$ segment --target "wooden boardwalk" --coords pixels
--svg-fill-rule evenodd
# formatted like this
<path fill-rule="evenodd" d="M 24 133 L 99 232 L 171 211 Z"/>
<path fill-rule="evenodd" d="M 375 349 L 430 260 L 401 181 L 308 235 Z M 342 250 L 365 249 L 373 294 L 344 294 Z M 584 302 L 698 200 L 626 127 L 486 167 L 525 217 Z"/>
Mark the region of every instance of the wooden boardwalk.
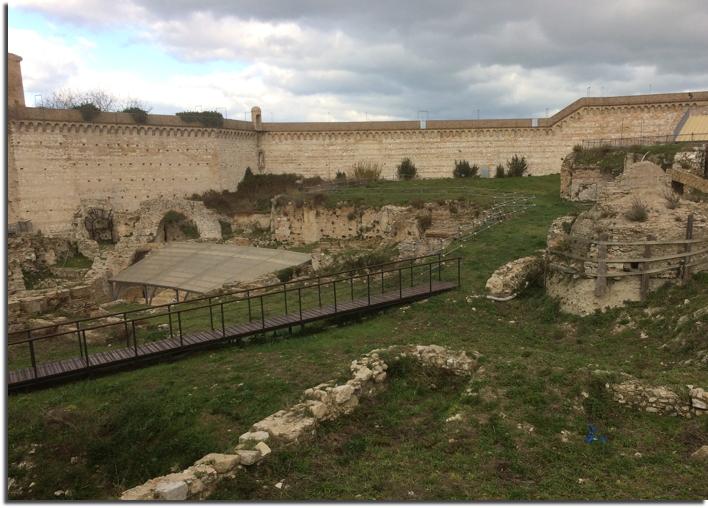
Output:
<path fill-rule="evenodd" d="M 457 287 L 458 283 L 432 280 L 423 284 L 378 294 L 342 302 L 337 305 L 331 304 L 260 320 L 255 320 L 217 330 L 208 330 L 184 335 L 180 337 L 158 340 L 140 345 L 93 353 L 84 356 L 37 364 L 36 369 L 31 367 L 10 371 L 8 375 L 8 390 L 26 388 L 101 371 L 135 365 L 148 360 L 206 347 L 224 341 L 237 340 L 261 333 L 290 327 L 315 321 L 365 311 L 371 311 L 425 298 Z"/>

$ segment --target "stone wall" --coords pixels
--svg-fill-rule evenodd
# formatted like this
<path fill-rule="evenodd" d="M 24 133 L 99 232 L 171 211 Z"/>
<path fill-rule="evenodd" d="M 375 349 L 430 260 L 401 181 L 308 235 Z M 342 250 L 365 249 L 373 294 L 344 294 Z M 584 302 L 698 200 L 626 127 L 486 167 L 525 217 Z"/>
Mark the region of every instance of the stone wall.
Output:
<path fill-rule="evenodd" d="M 222 479 L 234 479 L 241 466 L 251 466 L 260 462 L 275 449 L 305 441 L 313 436 L 319 423 L 335 419 L 352 412 L 359 404 L 361 399 L 371 398 L 384 388 L 389 363 L 407 357 L 417 362 L 421 367 L 442 369 L 460 376 L 470 376 L 477 370 L 478 352 L 472 359 L 463 351 L 454 351 L 437 345 L 421 346 L 408 345 L 374 350 L 351 363 L 350 370 L 353 377 L 341 385 L 329 381 L 303 391 L 302 402 L 273 414 L 254 424 L 249 431 L 239 436 L 239 442 L 231 453 L 209 453 L 184 471 L 151 479 L 122 493 L 120 500 L 161 500 L 170 501 L 208 498 Z"/>
<path fill-rule="evenodd" d="M 180 198 L 213 189 L 234 191 L 247 166 L 255 166 L 255 132 L 191 127 L 169 127 L 99 124 L 17 119 L 9 123 L 10 170 L 9 174 L 10 208 L 15 216 L 7 217 L 10 224 L 19 220 L 31 220 L 34 228 L 48 234 L 66 233 L 77 209 L 87 200 L 103 198 L 114 211 L 136 210 L 144 200 L 159 198 Z"/>
<path fill-rule="evenodd" d="M 688 417 L 708 414 L 708 392 L 701 388 L 689 384 L 685 390 L 676 390 L 663 386 L 648 386 L 633 378 L 629 377 L 619 383 L 607 384 L 606 386 L 610 391 L 614 400 L 620 404 L 651 413 Z"/>
<path fill-rule="evenodd" d="M 269 172 L 296 172 L 308 176 L 334 177 L 338 171 L 348 171 L 359 160 L 379 162 L 384 178 L 394 178 L 397 164 L 405 157 L 412 158 L 421 177 L 451 177 L 455 160 L 466 159 L 493 173 L 497 164 L 504 163 L 515 154 L 525 155 L 529 164 L 529 174 L 538 175 L 558 173 L 564 158 L 576 144 L 588 139 L 670 134 L 688 109 L 708 102 L 708 93 L 700 92 L 689 99 L 687 94 L 585 99 L 577 101 L 549 119 L 540 119 L 536 128 L 530 120 L 428 121 L 426 129 L 420 129 L 417 122 L 366 122 L 345 124 L 342 129 L 335 123 L 301 124 L 264 124 L 258 145 L 265 157 L 265 166 Z"/>
<path fill-rule="evenodd" d="M 9 58 L 11 87 L 8 129 L 8 224 L 31 220 L 34 228 L 46 234 L 62 234 L 68 230 L 73 214 L 87 197 L 107 200 L 114 211 L 134 211 L 144 199 L 175 198 L 212 190 L 234 190 L 247 167 L 273 173 L 290 172 L 333 179 L 337 171 L 349 170 L 356 161 L 365 160 L 381 163 L 384 178 L 394 178 L 396 166 L 404 156 L 412 158 L 421 177 L 450 177 L 456 160 L 465 159 L 491 170 L 515 154 L 525 155 L 532 175 L 559 173 L 563 157 L 581 140 L 671 133 L 688 110 L 708 106 L 708 92 L 579 99 L 550 118 L 538 119 L 428 121 L 424 129 L 416 122 L 262 123 L 260 109 L 254 108 L 252 122 L 226 120 L 222 129 L 206 128 L 183 122 L 178 116 L 150 115 L 146 124 L 138 126 L 128 113 L 101 113 L 93 122 L 85 122 L 78 111 L 23 107 L 21 99 L 22 82 L 19 56 Z"/>

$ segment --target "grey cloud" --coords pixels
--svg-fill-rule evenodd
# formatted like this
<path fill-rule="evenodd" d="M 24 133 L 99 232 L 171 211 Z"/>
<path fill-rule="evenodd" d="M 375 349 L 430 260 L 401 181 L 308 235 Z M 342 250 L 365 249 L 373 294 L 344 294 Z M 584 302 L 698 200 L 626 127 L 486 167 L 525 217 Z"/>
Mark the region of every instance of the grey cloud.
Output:
<path fill-rule="evenodd" d="M 154 26 L 153 41 L 178 58 L 192 61 L 215 59 L 236 60 L 248 63 L 260 62 L 288 71 L 293 77 L 284 80 L 271 76 L 263 79 L 295 96 L 332 95 L 349 108 L 408 119 L 419 109 L 428 109 L 434 117 L 474 117 L 479 107 L 483 116 L 518 117 L 556 109 L 583 94 L 589 84 L 595 96 L 603 85 L 607 94 L 646 93 L 650 81 L 653 91 L 708 89 L 708 4 L 703 0 L 629 0 L 563 1 L 559 0 L 435 1 L 346 1 L 312 0 L 289 2 L 273 0 L 134 0 L 148 16 L 135 22 Z M 216 20 L 238 19 L 277 23 L 294 23 L 303 30 L 304 38 L 275 33 L 266 38 L 262 48 L 245 47 L 237 33 L 220 33 L 212 27 L 192 25 L 195 13 L 208 13 Z M 520 75 L 516 84 L 505 79 L 512 70 Z M 345 42 L 341 45 L 331 44 L 338 32 Z M 74 13 L 74 22 L 84 22 L 81 13 Z"/>

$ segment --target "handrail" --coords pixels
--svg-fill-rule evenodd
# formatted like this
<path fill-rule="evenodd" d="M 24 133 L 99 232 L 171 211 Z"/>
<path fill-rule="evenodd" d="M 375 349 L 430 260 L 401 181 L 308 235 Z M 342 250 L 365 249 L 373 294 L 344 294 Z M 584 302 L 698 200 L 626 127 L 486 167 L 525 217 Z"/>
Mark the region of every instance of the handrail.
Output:
<path fill-rule="evenodd" d="M 694 239 L 657 240 L 633 241 L 610 241 L 596 240 L 573 236 L 568 236 L 569 240 L 572 242 L 584 243 L 597 245 L 618 246 L 634 246 L 657 245 L 671 245 L 694 244 L 708 242 L 708 237 L 704 238 Z"/>
<path fill-rule="evenodd" d="M 350 273 L 351 275 L 323 282 L 319 280 L 325 276 L 306 279 L 298 282 L 318 281 L 308 286 L 300 286 L 296 288 L 285 288 L 286 283 L 275 284 L 220 296 L 231 296 L 232 294 L 249 292 L 245 297 L 239 297 L 229 300 L 221 300 L 204 305 L 177 310 L 171 310 L 161 313 L 127 319 L 127 312 L 120 312 L 112 315 L 121 315 L 125 317 L 121 322 L 105 323 L 89 327 L 80 328 L 78 323 L 93 319 L 104 319 L 108 316 L 79 320 L 22 331 L 12 332 L 16 334 L 27 333 L 31 331 L 62 326 L 69 324 L 77 324 L 77 329 L 34 337 L 30 335 L 25 338 L 7 343 L 8 346 L 49 339 L 56 337 L 69 335 L 124 324 L 133 324 L 137 321 L 150 320 L 176 314 L 191 312 L 222 305 L 262 298 L 292 291 L 325 286 L 346 280 L 353 280 L 376 275 L 396 272 L 403 268 L 410 269 L 460 260 L 461 257 L 442 259 L 443 253 L 415 257 L 397 261 L 399 262 L 434 257 L 435 260 L 415 265 L 411 264 L 402 268 L 397 267 L 361 274 L 355 274 L 356 270 L 337 272 L 328 276 Z M 256 294 L 249 294 L 257 289 L 274 287 L 283 288 L 276 291 Z M 153 308 L 159 308 L 173 306 L 177 304 L 166 304 L 138 310 L 143 311 Z M 373 267 L 389 265 L 398 262 L 390 262 L 370 266 Z M 207 297 L 215 301 L 217 296 Z M 204 298 L 189 301 L 191 302 L 204 300 Z"/>
<path fill-rule="evenodd" d="M 245 289 L 236 290 L 219 294 L 195 298 L 187 301 L 148 306 L 138 309 L 111 313 L 100 316 L 69 320 L 39 327 L 21 329 L 11 333 L 17 335 L 39 330 L 81 323 L 88 321 L 104 319 L 117 316 L 123 316 L 130 313 L 144 312 L 148 310 L 196 302 L 211 299 L 221 298 L 241 293 L 254 292 L 290 284 L 303 283 L 316 279 L 320 279 L 348 273 L 356 272 L 356 269 L 350 269 L 292 281 L 282 282 Z M 366 269 L 379 267 L 399 263 L 411 262 L 426 258 L 438 256 L 438 253 L 413 257 L 365 266 Z"/>
<path fill-rule="evenodd" d="M 655 257 L 653 258 L 629 258 L 625 259 L 621 258 L 618 259 L 608 258 L 601 260 L 607 264 L 630 263 L 649 263 L 657 261 L 665 261 L 674 259 L 683 258 L 708 253 L 708 248 L 697 251 L 692 251 L 688 253 L 681 253 Z M 597 262 L 598 258 L 590 258 L 582 256 L 579 256 L 555 250 L 548 250 L 552 254 L 562 256 L 571 259 L 588 262 Z"/>

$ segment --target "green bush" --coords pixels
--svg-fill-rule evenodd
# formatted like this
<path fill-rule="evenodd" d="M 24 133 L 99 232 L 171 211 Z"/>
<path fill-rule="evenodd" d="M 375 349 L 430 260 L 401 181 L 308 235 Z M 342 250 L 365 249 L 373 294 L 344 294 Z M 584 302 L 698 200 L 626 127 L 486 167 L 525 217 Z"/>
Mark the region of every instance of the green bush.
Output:
<path fill-rule="evenodd" d="M 131 115 L 134 121 L 138 124 L 143 124 L 147 123 L 148 115 L 147 111 L 138 107 L 130 107 L 122 110 L 123 113 L 127 113 Z"/>
<path fill-rule="evenodd" d="M 496 167 L 495 178 L 503 178 L 506 176 L 504 167 L 502 164 L 498 164 Z"/>
<path fill-rule="evenodd" d="M 179 112 L 175 114 L 187 123 L 200 123 L 206 127 L 219 128 L 223 127 L 224 119 L 222 113 L 215 111 L 203 111 L 199 112 Z"/>
<path fill-rule="evenodd" d="M 513 177 L 522 177 L 527 170 L 528 166 L 526 160 L 524 156 L 520 157 L 516 154 L 507 162 L 508 172 L 508 176 Z"/>
<path fill-rule="evenodd" d="M 83 120 L 88 122 L 92 121 L 101 113 L 101 109 L 93 103 L 83 103 L 77 106 L 74 106 L 73 110 L 74 109 L 78 110 L 81 114 Z"/>
<path fill-rule="evenodd" d="M 284 283 L 290 281 L 293 277 L 295 274 L 295 268 L 293 267 L 287 267 L 276 272 L 276 275 L 279 280 Z"/>
<path fill-rule="evenodd" d="M 341 171 L 337 171 L 335 178 L 336 181 L 345 181 L 347 178 L 347 176 L 345 172 Z"/>
<path fill-rule="evenodd" d="M 365 161 L 360 161 L 354 164 L 352 173 L 355 180 L 364 181 L 372 181 L 380 179 L 381 171 L 380 165 L 377 163 Z"/>
<path fill-rule="evenodd" d="M 573 152 L 578 153 L 582 152 L 583 150 L 583 148 L 581 144 L 577 144 L 573 146 Z"/>
<path fill-rule="evenodd" d="M 413 163 L 410 158 L 404 158 L 401 162 L 397 167 L 397 175 L 399 179 L 404 180 L 410 180 L 415 178 L 417 174 L 417 168 Z"/>
<path fill-rule="evenodd" d="M 477 164 L 470 166 L 469 162 L 465 160 L 455 161 L 455 167 L 453 171 L 453 177 L 458 178 L 463 178 L 472 177 L 476 177 L 479 169 Z"/>

